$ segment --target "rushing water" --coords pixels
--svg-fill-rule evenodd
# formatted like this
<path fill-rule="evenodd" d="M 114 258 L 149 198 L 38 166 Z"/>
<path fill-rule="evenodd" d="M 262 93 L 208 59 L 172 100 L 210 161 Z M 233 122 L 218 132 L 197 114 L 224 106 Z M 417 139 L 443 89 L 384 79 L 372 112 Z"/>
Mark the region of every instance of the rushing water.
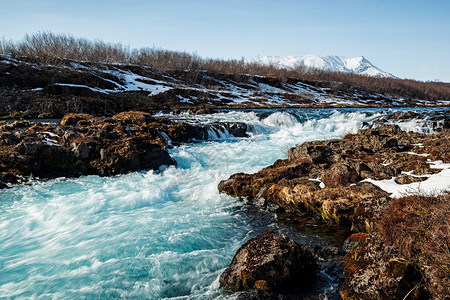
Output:
<path fill-rule="evenodd" d="M 287 225 L 277 224 L 275 215 L 269 212 L 252 210 L 241 201 L 218 193 L 217 184 L 235 172 L 255 172 L 281 158 L 285 158 L 288 148 L 304 141 L 342 137 L 347 133 L 357 131 L 363 124 L 387 113 L 378 109 L 354 110 L 306 109 L 286 111 L 235 111 L 202 116 L 181 116 L 192 121 L 239 121 L 247 124 L 251 137 L 237 139 L 219 130 L 209 133 L 213 140 L 183 145 L 170 150 L 171 155 L 178 162 L 178 167 L 170 167 L 161 173 L 139 172 L 109 178 L 92 176 L 44 181 L 0 191 L 0 297 L 75 299 L 82 298 L 151 298 L 203 299 L 234 297 L 222 293 L 218 286 L 218 277 L 231 260 L 236 250 L 248 239 L 269 228 L 286 233 L 298 241 L 310 245 L 328 245 L 329 241 L 315 234 L 295 231 Z M 331 278 L 321 289 L 336 289 L 336 284 Z"/>

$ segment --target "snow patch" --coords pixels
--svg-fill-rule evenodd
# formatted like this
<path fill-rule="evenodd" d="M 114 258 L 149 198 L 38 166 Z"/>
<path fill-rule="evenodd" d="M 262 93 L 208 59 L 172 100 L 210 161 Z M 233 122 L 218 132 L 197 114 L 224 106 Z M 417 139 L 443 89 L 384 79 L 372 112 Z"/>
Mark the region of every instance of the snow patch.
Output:
<path fill-rule="evenodd" d="M 441 173 L 420 176 L 412 175 L 418 177 L 429 177 L 425 181 L 406 184 L 399 184 L 395 182 L 395 177 L 388 180 L 380 180 L 366 179 L 361 182 L 369 182 L 379 187 L 385 191 L 391 194 L 391 197 L 395 198 L 422 193 L 428 195 L 435 195 L 450 190 L 450 163 L 444 163 L 441 161 L 433 161 L 429 160 L 430 167 L 436 169 L 442 169 Z M 402 172 L 402 174 L 411 175 L 413 172 Z"/>

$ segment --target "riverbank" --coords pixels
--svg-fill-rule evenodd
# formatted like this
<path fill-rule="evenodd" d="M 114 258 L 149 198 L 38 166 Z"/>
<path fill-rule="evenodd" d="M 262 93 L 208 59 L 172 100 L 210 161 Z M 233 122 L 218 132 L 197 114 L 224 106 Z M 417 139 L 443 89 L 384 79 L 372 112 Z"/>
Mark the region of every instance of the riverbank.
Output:
<path fill-rule="evenodd" d="M 416 82 L 401 80 L 373 78 L 369 81 L 365 78 L 356 76 L 355 81 L 346 82 L 292 78 L 287 74 L 279 76 L 270 72 L 265 76 L 248 73 L 227 73 L 202 70 L 170 69 L 161 69 L 138 65 L 96 63 L 66 59 L 57 59 L 52 63 L 40 61 L 39 57 L 33 59 L 24 57 L 16 58 L 0 54 L 0 95 L 2 102 L 0 109 L 0 119 L 12 119 L 61 118 L 68 113 L 87 113 L 92 115 L 109 117 L 125 111 L 139 111 L 152 112 L 164 110 L 169 111 L 190 111 L 202 113 L 212 112 L 216 109 L 250 108 L 254 109 L 269 108 L 290 108 L 359 107 L 363 108 L 376 107 L 428 107 L 449 105 L 448 84 Z M 352 79 L 344 76 L 340 79 Z"/>
<path fill-rule="evenodd" d="M 214 128 L 218 128 L 238 137 L 247 137 L 245 124 L 237 122 L 233 123 L 217 122 L 210 124 L 191 124 L 183 122 L 174 122 L 165 118 L 154 118 L 149 113 L 131 111 L 118 114 L 110 118 L 101 118 L 86 114 L 68 114 L 56 125 L 45 124 L 38 122 L 16 121 L 12 123 L 4 123 L 0 125 L 0 187 L 5 189 L 8 185 L 26 182 L 31 177 L 46 178 L 71 177 L 86 175 L 95 175 L 108 176 L 127 173 L 134 171 L 151 169 L 156 170 L 177 164 L 168 154 L 167 149 L 183 142 L 205 140 L 210 135 L 218 134 Z"/>
<path fill-rule="evenodd" d="M 365 233 L 349 237 L 345 251 L 349 251 L 344 258 L 345 281 L 339 292 L 344 299 L 358 299 L 362 298 L 381 299 L 404 298 L 407 294 L 413 299 L 431 298 L 442 299 L 448 296 L 448 267 L 449 249 L 445 247 L 445 239 L 449 229 L 448 222 L 431 221 L 428 211 L 434 216 L 448 213 L 448 193 L 450 189 L 450 164 L 449 119 L 445 113 L 440 114 L 441 126 L 434 135 L 402 131 L 398 125 L 390 124 L 392 120 L 405 120 L 417 118 L 417 114 L 409 113 L 395 114 L 376 121 L 369 128 L 347 135 L 342 139 L 307 142 L 288 150 L 288 159 L 276 161 L 273 165 L 253 174 L 237 173 L 219 184 L 219 190 L 224 193 L 246 199 L 258 206 L 275 206 L 280 218 L 287 214 L 292 220 L 307 213 L 320 217 L 323 221 L 347 226 L 354 232 Z M 407 213 L 401 214 L 398 209 L 406 200 Z M 405 241 L 398 241 L 403 231 L 417 233 L 401 237 Z M 423 227 L 422 222 L 435 225 L 434 229 Z M 421 239 L 428 235 L 433 236 L 435 241 L 430 237 L 424 243 Z M 254 281 L 266 279 L 262 275 Z M 397 220 L 403 220 L 403 224 L 397 224 Z M 423 206 L 420 199 L 428 204 Z M 401 198 L 410 195 L 414 198 Z"/>

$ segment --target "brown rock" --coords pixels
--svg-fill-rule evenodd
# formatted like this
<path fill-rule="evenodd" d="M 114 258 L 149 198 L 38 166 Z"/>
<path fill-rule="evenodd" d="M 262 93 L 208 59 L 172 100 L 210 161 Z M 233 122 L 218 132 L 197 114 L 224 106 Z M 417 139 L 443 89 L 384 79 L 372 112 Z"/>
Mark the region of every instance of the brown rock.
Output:
<path fill-rule="evenodd" d="M 321 145 L 324 143 L 318 142 L 308 142 L 288 150 L 288 154 L 289 160 L 294 160 L 298 159 L 303 160 L 309 160 L 313 162 L 318 164 L 323 163 L 328 163 L 330 154 L 331 153 L 331 149 L 325 145 Z"/>
<path fill-rule="evenodd" d="M 415 175 L 433 174 L 440 170 L 430 168 L 428 157 L 407 153 L 412 149 L 421 153 L 429 153 L 432 160 L 450 160 L 450 144 L 448 140 L 448 129 L 432 135 L 401 131 L 397 125 L 381 125 L 374 129 L 364 129 L 355 134 L 349 134 L 345 138 L 326 141 L 307 142 L 290 149 L 287 160 L 279 160 L 272 165 L 254 174 L 245 174 L 241 173 L 233 175 L 219 185 L 219 190 L 224 193 L 251 199 L 263 199 L 266 204 L 274 204 L 296 213 L 310 212 L 320 215 L 322 219 L 340 224 L 350 225 L 353 230 L 371 232 L 376 230 L 376 221 L 381 211 L 390 200 L 389 195 L 373 184 L 359 182 L 363 179 L 383 180 L 399 176 L 403 172 L 413 171 Z M 406 183 L 418 178 L 401 176 L 397 180 Z M 418 149 L 413 147 L 417 144 L 424 144 Z"/>
<path fill-rule="evenodd" d="M 309 283 L 313 279 L 316 266 L 312 253 L 303 246 L 284 236 L 269 230 L 246 242 L 237 252 L 230 265 L 225 271 L 220 278 L 220 286 L 224 289 L 231 292 L 253 289 L 255 285 L 266 290 L 270 290 L 279 291 L 284 288 L 292 288 L 300 285 Z"/>
<path fill-rule="evenodd" d="M 138 125 L 146 123 L 150 123 L 155 121 L 155 118 L 150 114 L 146 112 L 138 111 L 130 111 L 126 112 L 122 112 L 113 116 L 112 119 L 115 120 L 120 121 L 124 124 L 130 125 L 132 124 L 134 125 Z"/>
<path fill-rule="evenodd" d="M 85 123 L 95 118 L 91 115 L 82 113 L 69 113 L 71 114 L 66 114 L 62 119 L 60 123 L 60 125 L 65 126 L 72 125 L 79 125 L 79 122 L 84 123 Z"/>
<path fill-rule="evenodd" d="M 350 184 L 359 182 L 362 178 L 355 169 L 343 163 L 335 163 L 330 169 L 326 170 L 324 175 L 322 179 L 326 186 L 333 187 L 346 186 Z"/>
<path fill-rule="evenodd" d="M 429 178 L 423 177 L 418 177 L 404 174 L 395 178 L 395 182 L 399 184 L 409 184 L 411 183 L 424 181 Z"/>

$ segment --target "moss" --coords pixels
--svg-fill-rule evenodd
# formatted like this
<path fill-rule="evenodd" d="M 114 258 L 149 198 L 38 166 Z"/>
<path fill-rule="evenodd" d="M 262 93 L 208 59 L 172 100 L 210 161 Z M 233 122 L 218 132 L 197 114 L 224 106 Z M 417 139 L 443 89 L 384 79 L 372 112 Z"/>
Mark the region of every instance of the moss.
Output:
<path fill-rule="evenodd" d="M 356 262 L 358 255 L 356 248 L 355 248 L 347 252 L 347 253 L 343 258 L 342 264 L 344 271 L 345 276 L 347 277 L 352 274 L 358 270 L 358 267 Z"/>
<path fill-rule="evenodd" d="M 112 119 L 115 120 L 120 121 L 125 124 L 133 124 L 137 125 L 150 122 L 155 120 L 150 114 L 145 112 L 139 111 L 129 111 L 127 112 L 122 112 L 118 114 L 113 116 Z"/>
<path fill-rule="evenodd" d="M 266 294 L 266 295 L 270 296 L 272 293 L 272 289 L 268 282 L 265 280 L 257 280 L 255 283 L 255 285 L 256 289 L 260 290 Z"/>
<path fill-rule="evenodd" d="M 252 288 L 254 284 L 255 280 L 252 275 L 247 273 L 243 273 L 242 276 L 242 283 L 243 287 L 248 288 Z"/>
<path fill-rule="evenodd" d="M 355 233 L 353 234 L 348 238 L 349 242 L 360 242 L 365 240 L 368 236 L 368 234 L 366 233 L 359 232 L 361 233 Z"/>
<path fill-rule="evenodd" d="M 406 259 L 400 258 L 393 258 L 389 260 L 388 269 L 388 274 L 393 277 L 395 278 L 402 277 L 405 273 L 409 264 L 410 264 Z"/>
<path fill-rule="evenodd" d="M 98 159 L 97 160 L 91 161 L 90 164 L 93 168 L 99 172 L 102 171 L 109 170 L 114 171 L 115 168 L 112 167 L 112 163 L 109 163 L 105 161 Z"/>
<path fill-rule="evenodd" d="M 86 123 L 89 121 L 93 120 L 95 118 L 91 115 L 82 113 L 68 113 L 70 114 L 66 114 L 62 119 L 60 123 L 62 126 L 71 125 L 78 125 L 78 124 L 81 120 L 81 123 Z"/>

